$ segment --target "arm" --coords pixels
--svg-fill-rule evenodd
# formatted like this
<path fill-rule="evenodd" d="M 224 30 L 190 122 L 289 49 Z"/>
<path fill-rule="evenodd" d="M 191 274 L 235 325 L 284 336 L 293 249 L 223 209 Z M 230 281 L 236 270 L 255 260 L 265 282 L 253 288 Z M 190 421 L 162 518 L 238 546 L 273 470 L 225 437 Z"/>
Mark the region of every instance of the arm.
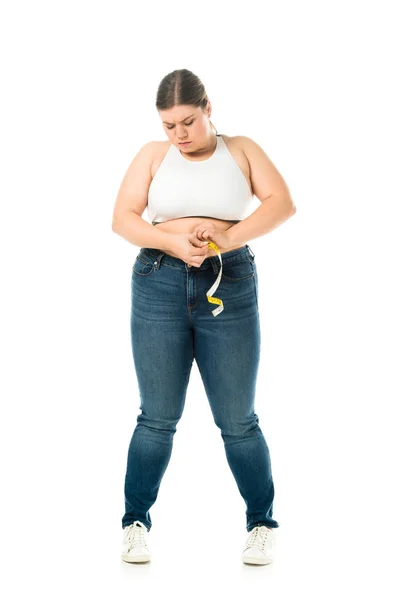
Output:
<path fill-rule="evenodd" d="M 141 216 L 132 211 L 127 211 L 119 216 L 117 215 L 113 218 L 112 231 L 116 233 L 129 242 L 140 247 L 154 248 L 159 249 L 165 252 L 169 251 L 169 245 L 170 235 L 145 221 Z"/>
<path fill-rule="evenodd" d="M 278 226 L 295 214 L 296 209 L 285 181 L 264 151 L 258 144 L 248 137 L 241 136 L 242 147 L 249 162 L 252 187 L 256 196 L 262 203 L 252 214 L 227 230 L 227 234 L 231 247 L 264 235 Z"/>
<path fill-rule="evenodd" d="M 153 158 L 153 143 L 149 142 L 143 146 L 134 158 L 128 168 L 120 186 L 114 208 L 112 223 L 112 231 L 136 246 L 160 249 L 167 252 L 169 248 L 170 234 L 159 230 L 141 217 L 146 207 L 149 187 L 152 179 L 151 166 Z"/>

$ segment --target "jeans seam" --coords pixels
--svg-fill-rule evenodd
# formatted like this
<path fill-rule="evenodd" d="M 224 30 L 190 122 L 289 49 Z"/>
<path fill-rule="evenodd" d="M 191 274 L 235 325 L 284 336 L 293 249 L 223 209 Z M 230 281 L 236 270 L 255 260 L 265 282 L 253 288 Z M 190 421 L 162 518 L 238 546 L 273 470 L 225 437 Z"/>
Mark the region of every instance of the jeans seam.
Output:
<path fill-rule="evenodd" d="M 257 307 L 258 309 L 258 299 L 257 288 L 255 274 L 253 279 L 254 283 L 254 290 L 256 302 Z"/>

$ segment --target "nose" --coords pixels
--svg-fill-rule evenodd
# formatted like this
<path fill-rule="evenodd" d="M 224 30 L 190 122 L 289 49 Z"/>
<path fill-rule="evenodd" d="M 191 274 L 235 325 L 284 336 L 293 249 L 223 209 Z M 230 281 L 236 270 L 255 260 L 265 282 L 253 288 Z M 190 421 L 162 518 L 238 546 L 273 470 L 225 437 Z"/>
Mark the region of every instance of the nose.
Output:
<path fill-rule="evenodd" d="M 182 129 L 177 130 L 177 136 L 179 140 L 180 141 L 184 141 L 187 137 L 186 131 L 182 128 Z"/>

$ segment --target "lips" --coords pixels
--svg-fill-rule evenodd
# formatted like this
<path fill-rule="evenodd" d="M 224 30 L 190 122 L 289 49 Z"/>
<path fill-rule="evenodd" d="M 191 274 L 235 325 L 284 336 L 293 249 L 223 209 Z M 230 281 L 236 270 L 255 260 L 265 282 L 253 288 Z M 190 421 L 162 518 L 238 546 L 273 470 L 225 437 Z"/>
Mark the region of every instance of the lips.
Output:
<path fill-rule="evenodd" d="M 178 144 L 180 145 L 186 145 L 192 142 L 189 141 L 187 142 L 182 142 Z"/>

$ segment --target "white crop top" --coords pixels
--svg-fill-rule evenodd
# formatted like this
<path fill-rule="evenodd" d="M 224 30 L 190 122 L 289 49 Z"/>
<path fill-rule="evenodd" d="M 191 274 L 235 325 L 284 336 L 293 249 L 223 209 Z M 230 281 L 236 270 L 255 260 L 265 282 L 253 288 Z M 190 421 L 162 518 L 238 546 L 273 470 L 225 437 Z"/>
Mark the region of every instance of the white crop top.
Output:
<path fill-rule="evenodd" d="M 148 195 L 148 215 L 153 225 L 176 218 L 196 216 L 220 219 L 238 222 L 243 219 L 248 208 L 253 198 L 253 194 L 244 175 L 229 151 L 221 135 L 217 133 L 217 145 L 213 155 L 209 159 L 198 161 L 191 161 L 183 157 L 179 149 L 173 143 L 169 148 L 150 185 Z"/>

